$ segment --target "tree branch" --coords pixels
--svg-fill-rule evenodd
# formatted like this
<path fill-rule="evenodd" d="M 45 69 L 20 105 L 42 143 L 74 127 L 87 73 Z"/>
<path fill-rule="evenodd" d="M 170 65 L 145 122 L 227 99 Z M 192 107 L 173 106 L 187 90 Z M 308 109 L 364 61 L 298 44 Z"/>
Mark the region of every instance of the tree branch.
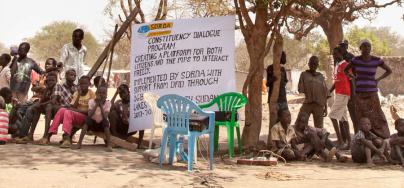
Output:
<path fill-rule="evenodd" d="M 125 16 L 125 18 L 128 18 L 129 14 L 128 13 L 128 9 L 127 11 L 126 7 L 124 3 L 124 0 L 120 0 L 120 6 Z"/>
<path fill-rule="evenodd" d="M 137 21 L 140 23 L 145 23 L 146 21 L 145 22 L 145 17 L 142 9 L 140 3 L 141 0 L 135 0 L 135 4 L 139 11 L 139 13 L 138 13 L 140 17 L 141 21 L 139 22 L 136 18 L 136 22 Z"/>
<path fill-rule="evenodd" d="M 234 0 L 235 7 L 237 16 L 239 21 L 241 31 L 244 37 L 248 37 L 247 35 L 246 28 L 244 24 L 242 14 L 241 16 L 240 8 L 238 4 L 238 0 Z"/>
<path fill-rule="evenodd" d="M 168 9 L 168 7 L 167 0 L 164 0 L 164 4 L 162 16 L 161 16 L 160 20 L 165 20 L 167 15 Z"/>
<path fill-rule="evenodd" d="M 243 17 L 246 22 L 247 27 L 249 28 L 253 27 L 254 24 L 253 23 L 249 15 L 248 16 L 248 11 L 245 4 L 245 0 L 238 0 L 240 3 L 239 9 Z"/>
<path fill-rule="evenodd" d="M 400 0 L 395 0 L 382 4 L 375 4 L 377 3 L 373 0 L 370 0 L 369 2 L 359 5 L 355 5 L 352 7 L 350 7 L 350 13 L 352 10 L 352 12 L 364 9 L 371 8 L 383 8 L 396 3 L 400 3 Z"/>
<path fill-rule="evenodd" d="M 155 21 L 159 20 L 161 16 L 163 9 L 162 11 L 164 4 L 164 0 L 160 0 L 160 1 L 157 13 L 155 19 Z"/>

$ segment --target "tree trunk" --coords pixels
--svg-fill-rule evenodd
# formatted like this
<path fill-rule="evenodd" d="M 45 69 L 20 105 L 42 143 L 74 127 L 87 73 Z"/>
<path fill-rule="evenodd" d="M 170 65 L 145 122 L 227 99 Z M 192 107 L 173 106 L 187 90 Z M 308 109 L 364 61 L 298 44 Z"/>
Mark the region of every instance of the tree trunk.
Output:
<path fill-rule="evenodd" d="M 273 49 L 273 66 L 274 76 L 277 78 L 273 85 L 272 92 L 270 100 L 269 108 L 270 114 L 270 119 L 268 135 L 267 142 L 267 147 L 270 148 L 272 147 L 272 143 L 271 130 L 272 126 L 278 121 L 277 113 L 278 109 L 278 103 L 277 103 L 279 96 L 280 85 L 281 75 L 281 70 L 280 61 L 283 48 L 283 37 L 279 34 L 276 35 L 274 46 Z"/>
<path fill-rule="evenodd" d="M 264 62 L 266 42 L 268 31 L 264 28 L 254 27 L 251 31 L 250 37 L 245 37 L 245 41 L 246 43 L 250 61 L 249 75 L 252 79 L 248 80 L 248 77 L 244 85 L 247 86 L 247 94 L 248 102 L 245 108 L 245 125 L 242 134 L 242 143 L 245 148 L 249 148 L 258 144 L 261 129 L 262 119 L 262 96 L 261 91 L 262 87 L 263 73 Z M 244 94 L 246 94 L 244 90 Z"/>
<path fill-rule="evenodd" d="M 322 28 L 327 38 L 328 43 L 329 45 L 330 55 L 332 54 L 333 48 L 337 47 L 339 43 L 343 40 L 343 31 L 342 20 L 338 19 L 335 18 L 326 24 L 322 24 L 320 25 Z M 327 80 L 326 81 L 328 86 L 332 85 L 332 80 L 333 62 L 329 61 L 327 61 L 324 67 L 324 70 L 326 73 Z"/>

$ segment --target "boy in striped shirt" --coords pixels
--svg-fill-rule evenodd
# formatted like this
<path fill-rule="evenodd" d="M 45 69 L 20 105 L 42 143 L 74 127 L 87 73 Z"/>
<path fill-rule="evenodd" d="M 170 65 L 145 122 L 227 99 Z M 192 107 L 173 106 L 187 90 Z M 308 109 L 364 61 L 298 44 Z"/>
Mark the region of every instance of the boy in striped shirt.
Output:
<path fill-rule="evenodd" d="M 9 118 L 8 114 L 5 109 L 5 102 L 3 98 L 1 96 L 0 99 L 0 145 L 2 145 L 6 144 L 6 143 L 9 138 L 8 130 Z"/>

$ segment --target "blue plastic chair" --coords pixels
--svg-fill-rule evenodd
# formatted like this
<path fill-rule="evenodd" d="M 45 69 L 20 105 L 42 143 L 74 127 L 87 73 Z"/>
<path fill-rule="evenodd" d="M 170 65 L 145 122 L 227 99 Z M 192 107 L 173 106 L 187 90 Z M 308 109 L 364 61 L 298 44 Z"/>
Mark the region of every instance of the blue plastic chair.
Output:
<path fill-rule="evenodd" d="M 170 95 L 165 95 L 159 98 L 157 102 L 157 106 L 167 115 L 167 127 L 164 129 L 163 134 L 160 153 L 160 165 L 161 167 L 164 160 L 165 155 L 164 155 L 168 140 L 170 141 L 169 160 L 169 164 L 173 165 L 173 159 L 176 149 L 177 135 L 183 135 L 188 136 L 188 171 L 192 171 L 192 167 L 194 158 L 195 142 L 198 137 L 204 134 L 209 134 L 209 166 L 212 171 L 213 167 L 213 162 L 214 140 L 214 132 L 215 126 L 214 122 L 215 118 L 215 113 L 211 111 L 203 111 L 197 104 L 190 100 L 184 97 L 178 95 L 172 94 L 168 94 Z M 189 123 L 190 117 L 193 112 L 201 116 L 209 117 L 209 123 L 208 128 L 200 132 L 189 130 Z"/>

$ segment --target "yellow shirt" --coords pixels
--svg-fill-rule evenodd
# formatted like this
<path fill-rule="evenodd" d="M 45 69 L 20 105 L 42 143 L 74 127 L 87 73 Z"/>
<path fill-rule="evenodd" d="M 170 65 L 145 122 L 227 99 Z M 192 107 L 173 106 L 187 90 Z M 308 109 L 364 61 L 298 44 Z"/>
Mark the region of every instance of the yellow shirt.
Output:
<path fill-rule="evenodd" d="M 81 111 L 88 111 L 89 105 L 90 98 L 91 99 L 95 99 L 96 97 L 95 93 L 91 90 L 89 89 L 86 95 L 84 96 L 79 96 L 78 106 L 77 109 Z M 75 101 L 76 102 L 78 94 L 78 91 L 76 91 L 73 95 L 72 102 L 71 100 L 71 105 L 74 105 Z"/>

